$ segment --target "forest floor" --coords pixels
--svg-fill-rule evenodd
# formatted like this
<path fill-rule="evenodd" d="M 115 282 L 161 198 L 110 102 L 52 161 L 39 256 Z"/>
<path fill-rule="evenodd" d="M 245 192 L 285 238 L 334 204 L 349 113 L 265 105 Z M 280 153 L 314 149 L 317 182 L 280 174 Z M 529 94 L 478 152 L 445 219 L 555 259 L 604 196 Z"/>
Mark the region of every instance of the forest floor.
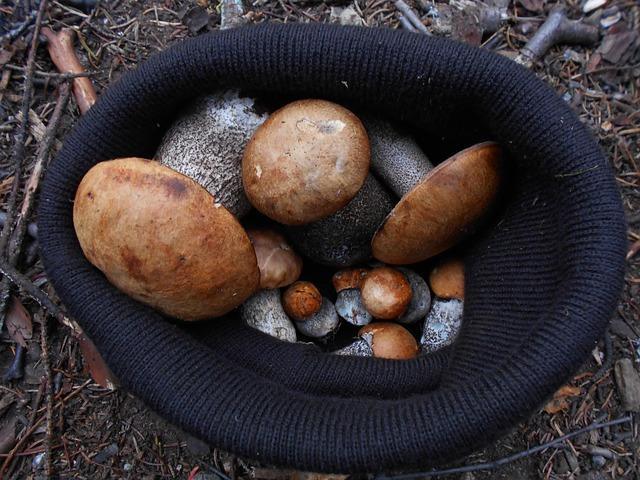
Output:
<path fill-rule="evenodd" d="M 47 470 L 59 478 L 163 478 L 218 479 L 218 470 L 233 478 L 329 478 L 325 476 L 283 471 L 256 464 L 210 447 L 161 419 L 125 390 L 108 388 L 90 343 L 68 327 L 52 321 L 43 337 L 43 309 L 28 296 L 14 291 L 0 339 L 0 467 L 0 478 L 44 478 Z M 623 418 L 638 405 L 622 402 L 637 375 L 640 358 L 640 94 L 640 4 L 635 0 L 560 0 L 571 16 L 598 28 L 600 36 L 595 45 L 557 45 L 530 67 L 560 94 L 600 142 L 615 173 L 629 221 L 628 238 L 630 247 L 624 288 L 607 336 L 594 348 L 593 356 L 550 404 L 491 446 L 451 466 L 489 463 L 593 424 Z M 55 31 L 68 27 L 76 31 L 76 50 L 98 94 L 150 55 L 175 42 L 219 28 L 220 12 L 216 0 L 105 0 L 96 4 L 90 0 L 49 0 L 41 24 Z M 437 478 L 474 479 L 577 479 L 640 478 L 640 438 L 637 420 L 630 416 L 624 423 L 595 429 L 507 464 L 464 474 L 441 475 Z M 37 20 L 38 1 L 8 1 L 0 2 L 0 198 L 6 214 L 15 177 L 14 163 L 22 119 L 21 110 L 25 94 L 25 69 Z M 473 0 L 407 1 L 432 34 L 452 37 L 515 58 L 557 2 L 543 0 L 518 0 L 507 5 L 508 18 L 494 33 L 482 32 L 467 13 L 479 4 Z M 45 44 L 41 41 L 35 57 L 32 91 L 28 100 L 29 118 L 18 198 L 37 161 L 39 147 L 52 137 L 51 157 L 81 114 L 73 97 L 62 109 L 59 122 L 52 121 L 64 78 L 57 76 Z M 329 22 L 402 29 L 395 3 L 385 0 L 326 1 L 308 0 L 257 0 L 245 3 L 245 22 Z M 29 281 L 55 299 L 37 255 L 37 232 L 31 231 L 20 241 L 16 267 Z"/>

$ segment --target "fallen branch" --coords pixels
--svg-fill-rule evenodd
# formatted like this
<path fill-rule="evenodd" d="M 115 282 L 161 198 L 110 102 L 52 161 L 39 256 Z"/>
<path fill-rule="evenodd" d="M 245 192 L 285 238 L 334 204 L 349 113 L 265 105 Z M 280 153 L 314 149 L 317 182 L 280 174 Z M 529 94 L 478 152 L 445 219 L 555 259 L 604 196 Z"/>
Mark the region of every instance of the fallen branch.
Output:
<path fill-rule="evenodd" d="M 46 425 L 45 448 L 45 472 L 46 478 L 52 478 L 53 472 L 51 454 L 53 439 L 53 385 L 48 343 L 48 316 L 45 312 L 41 311 L 42 315 L 40 338 L 42 357 L 45 372 L 46 382 L 45 390 L 46 404 Z"/>
<path fill-rule="evenodd" d="M 81 113 L 84 114 L 91 108 L 97 99 L 97 95 L 90 79 L 83 76 L 77 76 L 77 74 L 85 74 L 86 73 L 76 54 L 73 43 L 74 30 L 70 29 L 63 29 L 57 34 L 47 27 L 42 30 L 43 35 L 48 39 L 48 51 L 53 62 L 61 73 L 66 74 L 76 74 L 76 76 L 73 80 L 73 93 Z"/>
<path fill-rule="evenodd" d="M 24 79 L 23 97 L 21 106 L 22 118 L 17 134 L 13 150 L 14 177 L 12 185 L 6 205 L 7 214 L 5 223 L 0 236 L 0 255 L 4 255 L 13 229 L 15 213 L 25 154 L 25 148 L 29 123 L 29 109 L 31 101 L 33 85 L 33 75 L 36 53 L 39 42 L 39 35 L 40 27 L 46 4 L 46 0 L 42 0 L 36 18 L 36 23 L 30 50 L 28 55 Z"/>
<path fill-rule="evenodd" d="M 557 44 L 571 44 L 592 45 L 597 42 L 599 35 L 598 29 L 594 26 L 588 25 L 576 20 L 569 20 L 563 7 L 555 7 L 551 12 L 546 20 L 538 30 L 522 49 L 515 61 L 523 65 L 528 66 L 539 59 L 553 46 Z"/>
<path fill-rule="evenodd" d="M 430 33 L 420 19 L 412 9 L 402 0 L 396 0 L 394 3 L 399 12 L 401 12 L 407 21 L 418 31 L 427 35 L 430 35 Z M 399 21 L 405 26 L 404 22 L 401 20 Z"/>
<path fill-rule="evenodd" d="M 620 424 L 631 423 L 634 419 L 630 415 L 607 422 L 601 423 L 595 423 L 537 446 L 499 459 L 492 462 L 482 463 L 451 468 L 417 473 L 389 476 L 382 474 L 374 476 L 374 480 L 416 480 L 421 478 L 478 471 L 492 469 L 545 450 L 555 446 L 565 441 L 593 430 L 600 429 Z"/>

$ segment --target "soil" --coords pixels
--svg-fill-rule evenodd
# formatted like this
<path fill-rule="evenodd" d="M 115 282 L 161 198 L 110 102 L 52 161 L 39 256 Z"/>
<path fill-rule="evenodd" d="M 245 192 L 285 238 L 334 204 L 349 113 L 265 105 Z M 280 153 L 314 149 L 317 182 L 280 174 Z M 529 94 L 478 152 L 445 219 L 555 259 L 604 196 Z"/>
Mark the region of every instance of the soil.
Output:
<path fill-rule="evenodd" d="M 636 367 L 640 359 L 640 209 L 640 5 L 634 0 L 611 0 L 586 15 L 582 10 L 586 2 L 531 0 L 508 2 L 510 19 L 494 34 L 484 34 L 455 7 L 463 2 L 407 1 L 431 32 L 477 44 L 514 59 L 554 5 L 565 5 L 571 17 L 598 26 L 601 36 L 595 46 L 555 46 L 531 68 L 566 100 L 598 139 L 615 173 L 629 221 L 630 250 L 624 288 L 607 336 L 594 349 L 593 356 L 550 404 L 491 446 L 447 467 L 492 462 L 600 421 L 626 416 L 613 368 L 621 359 L 630 359 Z M 0 383 L 0 465 L 6 478 L 45 478 L 47 469 L 57 478 L 118 478 L 147 479 L 164 478 L 217 479 L 219 471 L 233 478 L 335 478 L 274 469 L 214 449 L 164 421 L 124 390 L 107 388 L 109 373 L 103 370 L 86 340 L 81 344 L 71 328 L 52 321 L 42 343 L 42 309 L 32 300 L 15 292 L 28 311 L 26 320 L 14 311 L 6 320 L 32 326 L 32 334 L 25 330 L 25 372 L 21 378 Z M 176 0 L 151 1 L 106 0 L 96 5 L 90 0 L 50 0 L 42 23 L 56 31 L 68 26 L 77 30 L 76 50 L 99 93 L 147 57 L 180 40 L 219 28 L 220 14 L 217 2 Z M 507 464 L 469 473 L 437 476 L 455 479 L 578 479 L 639 478 L 640 446 L 637 418 L 623 424 L 594 430 Z M 20 125 L 19 112 L 24 92 L 22 69 L 26 64 L 38 6 L 33 0 L 11 1 L 0 3 L 0 98 L 0 194 L 5 212 L 12 183 L 14 143 Z M 328 22 L 359 23 L 370 27 L 401 28 L 394 3 L 386 0 L 331 1 L 257 0 L 245 4 L 244 22 Z M 37 51 L 23 181 L 34 167 L 36 152 L 56 102 L 59 78 L 41 73 L 56 71 L 43 44 Z M 55 299 L 35 251 L 35 241 L 27 235 L 17 267 L 31 282 Z M 3 328 L 0 339 L 0 373 L 7 373 L 18 347 L 16 332 Z M 53 148 L 58 146 L 80 115 L 73 98 L 64 110 Z M 46 373 L 50 367 L 52 394 L 47 396 Z M 51 450 L 50 467 L 43 452 Z"/>

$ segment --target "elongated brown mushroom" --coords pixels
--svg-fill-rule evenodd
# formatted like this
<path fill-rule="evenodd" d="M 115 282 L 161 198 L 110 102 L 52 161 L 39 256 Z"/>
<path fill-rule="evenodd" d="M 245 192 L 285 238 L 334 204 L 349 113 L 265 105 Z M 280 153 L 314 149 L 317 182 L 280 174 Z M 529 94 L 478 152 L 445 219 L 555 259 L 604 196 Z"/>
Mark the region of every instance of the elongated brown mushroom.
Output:
<path fill-rule="evenodd" d="M 138 158 L 125 158 L 98 163 L 83 178 L 76 193 L 73 211 L 74 226 L 82 249 L 89 261 L 102 271 L 115 286 L 137 300 L 153 307 L 168 315 L 185 320 L 196 320 L 223 315 L 239 305 L 258 288 L 259 272 L 255 253 L 247 234 L 237 220 L 203 188 L 191 179 L 156 162 Z"/>
<path fill-rule="evenodd" d="M 374 257 L 381 261 L 391 264 L 408 264 L 423 261 L 451 247 L 467 235 L 483 217 L 497 196 L 501 177 L 502 150 L 496 143 L 488 142 L 472 146 L 456 154 L 432 170 L 400 200 L 373 238 L 372 247 Z"/>

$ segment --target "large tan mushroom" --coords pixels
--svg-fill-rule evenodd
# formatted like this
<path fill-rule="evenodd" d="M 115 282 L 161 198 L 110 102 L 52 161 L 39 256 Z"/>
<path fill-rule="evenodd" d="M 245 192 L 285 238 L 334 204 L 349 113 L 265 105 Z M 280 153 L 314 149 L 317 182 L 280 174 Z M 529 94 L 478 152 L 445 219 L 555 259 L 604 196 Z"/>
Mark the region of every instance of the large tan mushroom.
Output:
<path fill-rule="evenodd" d="M 386 263 L 399 265 L 420 262 L 440 253 L 454 245 L 467 235 L 483 217 L 497 196 L 501 175 L 502 152 L 499 146 L 492 142 L 485 142 L 466 149 L 456 154 L 432 170 L 404 196 L 388 216 L 373 238 L 372 247 L 374 257 Z"/>
<path fill-rule="evenodd" d="M 273 113 L 256 131 L 245 150 L 242 163 L 242 174 L 245 191 L 251 204 L 265 215 L 281 223 L 289 225 L 302 225 L 322 219 L 338 211 L 357 195 L 367 176 L 370 159 L 370 150 L 368 136 L 360 120 L 351 112 L 342 106 L 324 100 L 308 99 L 291 103 Z"/>
<path fill-rule="evenodd" d="M 250 240 L 239 222 L 202 187 L 189 178 L 154 161 L 137 158 L 125 158 L 98 163 L 83 178 L 76 193 L 73 214 L 74 226 L 82 249 L 88 260 L 103 272 L 112 284 L 130 296 L 168 315 L 185 320 L 196 320 L 220 316 L 235 308 L 256 291 L 260 279 L 255 253 Z"/>

